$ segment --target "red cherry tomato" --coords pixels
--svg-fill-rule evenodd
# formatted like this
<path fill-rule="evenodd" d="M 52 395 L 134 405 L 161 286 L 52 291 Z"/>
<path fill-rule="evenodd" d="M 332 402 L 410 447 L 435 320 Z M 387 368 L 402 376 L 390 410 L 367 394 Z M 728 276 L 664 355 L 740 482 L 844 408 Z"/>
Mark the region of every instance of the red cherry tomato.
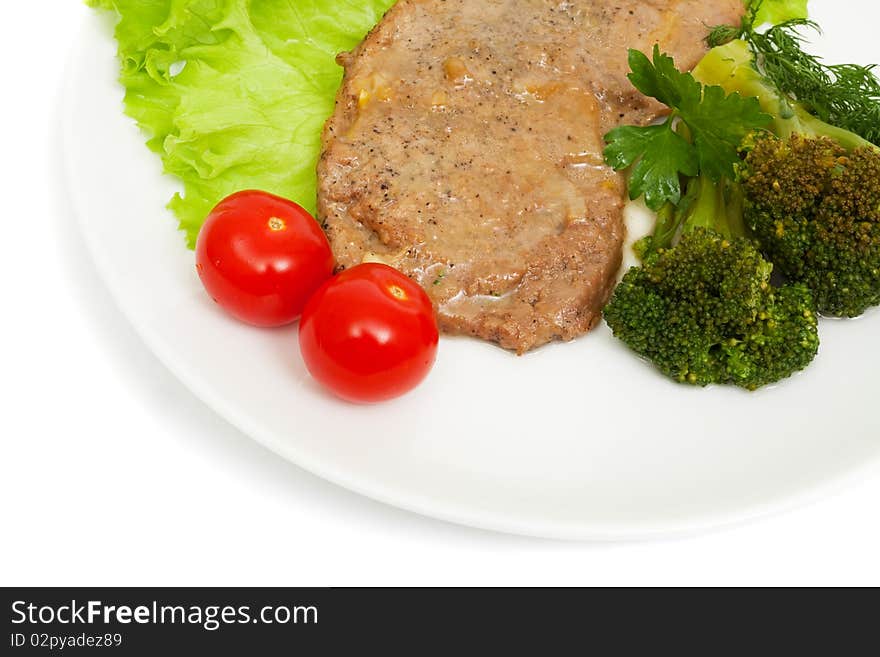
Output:
<path fill-rule="evenodd" d="M 334 261 L 328 240 L 316 220 L 305 209 L 290 201 L 261 191 L 244 191 L 232 195 L 221 201 L 208 217 L 199 234 L 196 249 L 197 270 L 206 289 L 216 302 L 234 317 L 246 323 L 261 327 L 276 327 L 291 323 L 299 318 L 307 301 L 317 288 L 332 275 Z"/>
<path fill-rule="evenodd" d="M 308 303 L 302 317 L 299 334 L 301 350 L 306 365 L 313 377 L 341 398 L 354 402 L 371 403 L 388 400 L 402 395 L 414 388 L 427 376 L 435 361 L 439 337 L 434 311 L 430 299 L 420 286 L 393 268 L 379 264 L 363 264 L 343 272 L 323 285 Z"/>

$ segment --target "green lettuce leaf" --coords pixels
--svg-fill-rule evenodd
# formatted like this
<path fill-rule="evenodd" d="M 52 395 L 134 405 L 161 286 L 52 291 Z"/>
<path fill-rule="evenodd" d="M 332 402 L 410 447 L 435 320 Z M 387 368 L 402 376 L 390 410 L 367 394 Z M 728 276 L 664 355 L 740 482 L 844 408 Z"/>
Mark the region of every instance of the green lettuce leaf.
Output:
<path fill-rule="evenodd" d="M 355 47 L 395 0 L 86 0 L 93 7 L 115 11 L 119 18 L 115 31 L 122 67 L 120 79 L 125 89 L 125 110 L 148 135 L 148 147 L 161 156 L 166 172 L 180 179 L 184 190 L 169 202 L 192 248 L 206 214 L 227 194 L 253 187 L 290 198 L 314 213 L 316 204 L 316 167 L 323 124 L 332 112 L 343 71 L 334 60 L 338 53 Z"/>
<path fill-rule="evenodd" d="M 763 0 L 756 16 L 755 25 L 762 25 L 767 23 L 775 25 L 791 19 L 799 19 L 808 17 L 808 0 Z M 746 0 L 747 5 L 754 3 L 758 0 Z"/>

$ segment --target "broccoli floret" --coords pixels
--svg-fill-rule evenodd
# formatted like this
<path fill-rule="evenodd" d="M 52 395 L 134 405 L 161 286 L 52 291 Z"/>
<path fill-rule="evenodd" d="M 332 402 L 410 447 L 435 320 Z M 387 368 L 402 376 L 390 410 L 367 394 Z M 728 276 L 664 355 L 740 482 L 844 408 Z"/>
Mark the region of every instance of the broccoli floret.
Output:
<path fill-rule="evenodd" d="M 740 146 L 740 157 L 727 173 L 700 164 L 700 173 L 691 178 L 692 162 L 672 160 L 685 191 L 660 208 L 653 234 L 636 244 L 644 265 L 629 270 L 606 308 L 605 317 L 615 336 L 676 381 L 698 385 L 725 383 L 753 389 L 781 380 L 808 366 L 819 350 L 818 312 L 855 317 L 880 301 L 880 149 L 858 133 L 825 123 L 812 113 L 816 106 L 801 104 L 787 87 L 766 74 L 767 57 L 753 32 L 751 44 L 738 39 L 712 49 L 692 73 L 703 86 L 703 102 L 710 110 L 719 107 L 724 93 L 758 100 L 767 128 L 748 137 Z M 688 144 L 697 146 L 700 157 L 706 156 L 707 137 L 700 112 L 688 105 L 678 124 L 669 123 L 679 140 L 665 136 L 684 155 Z M 607 136 L 613 163 L 630 165 L 638 143 L 626 143 L 634 134 L 631 128 Z M 635 80 L 644 85 L 652 76 L 681 81 L 669 72 L 669 64 L 655 52 L 653 70 L 634 72 Z M 858 81 L 853 73 L 830 91 L 810 96 L 845 100 Z M 774 62 L 776 72 L 792 54 L 800 42 L 794 39 Z M 660 172 L 671 170 L 671 164 L 644 148 Z M 770 283 L 775 267 L 785 284 L 779 287 Z M 718 152 L 723 154 L 723 136 L 709 134 L 719 139 Z M 631 57 L 642 69 L 646 58 Z M 644 161 L 639 182 L 646 186 Z M 871 68 L 860 67 L 860 75 L 871 74 Z M 835 112 L 847 105 L 838 101 Z M 743 32 L 734 28 L 730 38 Z"/>
<path fill-rule="evenodd" d="M 819 311 L 829 316 L 856 317 L 880 302 L 880 148 L 851 131 L 827 124 L 807 111 L 806 107 L 786 95 L 756 68 L 754 54 L 745 41 L 737 40 L 711 50 L 693 72 L 704 83 L 721 85 L 728 93 L 736 92 L 758 98 L 763 110 L 773 117 L 769 134 L 757 135 L 742 146 L 747 158 L 739 173 L 743 189 L 745 222 L 758 240 L 763 253 L 789 281 L 804 283 L 811 289 Z"/>
<path fill-rule="evenodd" d="M 685 234 L 673 249 L 662 249 L 626 274 L 605 310 L 605 318 L 615 336 L 676 381 L 702 386 L 713 384 L 733 384 L 752 390 L 781 380 L 805 368 L 817 354 L 819 340 L 812 296 L 805 286 L 796 284 L 777 289 L 770 284 L 772 268 L 748 238 L 728 239 L 710 229 L 696 228 Z"/>
<path fill-rule="evenodd" d="M 745 217 L 766 255 L 789 280 L 804 283 L 812 290 L 820 313 L 834 316 L 857 317 L 880 302 L 880 151 L 863 147 L 848 151 L 828 138 L 804 138 L 796 134 L 784 141 L 768 135 L 757 139 L 750 149 L 741 172 L 742 185 L 746 196 Z"/>
<path fill-rule="evenodd" d="M 675 381 L 696 385 L 733 384 L 752 390 L 779 381 L 805 368 L 815 357 L 819 344 L 817 316 L 813 296 L 807 287 L 798 283 L 775 289 L 770 281 L 774 266 L 764 258 L 748 234 L 743 219 L 743 186 L 728 180 L 713 181 L 706 174 L 688 180 L 685 194 L 677 205 L 667 204 L 660 209 L 654 233 L 636 246 L 643 256 L 643 265 L 627 272 L 605 310 L 605 318 L 614 335 Z"/>

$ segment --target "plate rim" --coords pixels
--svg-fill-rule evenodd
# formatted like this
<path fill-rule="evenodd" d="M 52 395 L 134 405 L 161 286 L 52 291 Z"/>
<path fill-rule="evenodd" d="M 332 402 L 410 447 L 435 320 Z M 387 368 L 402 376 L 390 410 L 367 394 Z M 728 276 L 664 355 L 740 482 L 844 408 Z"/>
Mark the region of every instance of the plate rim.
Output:
<path fill-rule="evenodd" d="M 90 27 L 86 19 L 78 28 L 64 68 L 59 105 L 59 147 L 61 151 L 64 191 L 70 200 L 76 224 L 92 263 L 117 308 L 154 356 L 198 399 L 240 432 L 274 454 L 311 474 L 355 493 L 395 508 L 456 525 L 516 536 L 579 542 L 601 542 L 644 541 L 692 536 L 726 529 L 810 505 L 869 479 L 880 472 L 880 458 L 865 461 L 851 468 L 832 473 L 791 493 L 779 493 L 752 505 L 714 514 L 709 518 L 702 517 L 651 527 L 646 523 L 639 523 L 630 529 L 587 522 L 575 526 L 569 522 L 546 522 L 541 525 L 465 510 L 460 504 L 431 500 L 404 499 L 380 486 L 362 484 L 290 443 L 283 443 L 243 414 L 228 406 L 197 371 L 193 371 L 172 355 L 174 350 L 158 333 L 139 321 L 117 283 L 117 279 L 85 217 L 77 188 L 72 184 L 75 159 L 70 143 L 70 135 L 75 128 L 73 111 L 78 67 L 90 43 L 87 37 Z"/>

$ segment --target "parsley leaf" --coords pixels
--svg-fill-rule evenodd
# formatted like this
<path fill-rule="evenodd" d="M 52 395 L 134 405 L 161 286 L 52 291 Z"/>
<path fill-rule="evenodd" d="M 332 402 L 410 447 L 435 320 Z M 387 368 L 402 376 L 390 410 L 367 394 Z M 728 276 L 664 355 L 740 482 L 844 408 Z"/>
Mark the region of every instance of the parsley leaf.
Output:
<path fill-rule="evenodd" d="M 628 77 L 632 84 L 644 95 L 653 97 L 671 108 L 692 107 L 700 102 L 702 95 L 702 85 L 689 73 L 683 73 L 676 68 L 673 58 L 660 52 L 659 46 L 655 44 L 653 54 L 653 63 L 644 53 L 630 48 L 628 60 L 631 71 Z"/>
<path fill-rule="evenodd" d="M 634 199 L 644 195 L 647 205 L 657 211 L 666 201 L 677 205 L 682 195 L 680 174 L 693 178 L 701 172 L 715 181 L 734 177 L 734 166 L 739 161 L 738 148 L 748 133 L 768 125 L 772 118 L 763 113 L 757 99 L 743 97 L 736 93 L 728 96 L 720 86 L 703 86 L 691 74 L 678 71 L 672 58 L 660 52 L 655 44 L 652 60 L 637 50 L 629 51 L 630 80 L 641 93 L 656 99 L 672 109 L 672 116 L 662 125 L 643 127 L 624 127 L 613 130 L 606 135 L 605 161 L 618 171 L 633 166 L 629 179 L 630 197 Z M 686 127 L 677 132 L 675 122 L 680 120 Z M 690 136 L 690 141 L 679 132 Z"/>
<path fill-rule="evenodd" d="M 749 133 L 767 126 L 771 120 L 771 116 L 764 114 L 757 98 L 744 98 L 738 93 L 727 95 L 721 86 L 705 86 L 703 92 L 702 101 L 681 110 L 682 119 L 690 129 L 698 152 L 701 171 L 717 182 L 724 177 L 732 178 L 734 174 L 734 165 L 739 161 L 738 148 Z"/>
<path fill-rule="evenodd" d="M 609 145 L 605 152 L 606 161 L 617 170 L 625 169 L 635 164 L 629 178 L 629 195 L 633 200 L 645 194 L 646 205 L 656 211 L 668 201 L 677 204 L 681 197 L 680 174 L 692 177 L 698 174 L 698 156 L 694 146 L 674 131 L 670 121 L 662 125 L 644 127 L 626 126 L 615 129 L 606 136 Z"/>

